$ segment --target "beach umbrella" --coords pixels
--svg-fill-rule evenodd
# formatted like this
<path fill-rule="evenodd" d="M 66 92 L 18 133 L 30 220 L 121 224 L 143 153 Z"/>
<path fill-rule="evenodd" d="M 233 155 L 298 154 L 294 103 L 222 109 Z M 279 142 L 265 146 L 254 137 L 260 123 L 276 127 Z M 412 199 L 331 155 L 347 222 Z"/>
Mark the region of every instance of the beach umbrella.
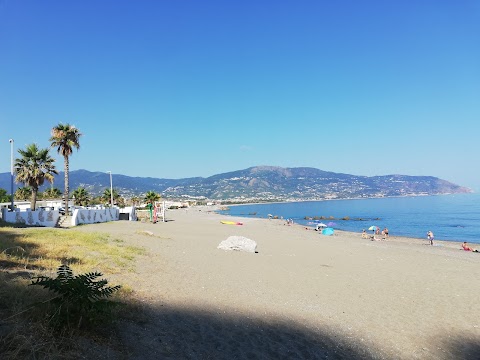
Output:
<path fill-rule="evenodd" d="M 324 235 L 333 235 L 334 233 L 334 229 L 329 227 L 328 227 L 324 229 L 323 228 L 322 233 Z"/>
<path fill-rule="evenodd" d="M 320 224 L 317 224 L 315 230 L 318 231 L 322 229 L 327 227 L 328 226 L 322 223 L 318 223 Z"/>
<path fill-rule="evenodd" d="M 375 231 L 379 228 L 376 226 L 371 226 L 367 229 L 370 230 Z"/>

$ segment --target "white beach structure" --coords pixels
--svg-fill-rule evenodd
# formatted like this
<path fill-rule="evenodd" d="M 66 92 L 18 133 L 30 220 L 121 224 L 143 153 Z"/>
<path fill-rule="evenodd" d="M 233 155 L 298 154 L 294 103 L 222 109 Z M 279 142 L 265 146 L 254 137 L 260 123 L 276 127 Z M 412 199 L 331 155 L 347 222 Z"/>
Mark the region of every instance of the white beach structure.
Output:
<path fill-rule="evenodd" d="M 10 223 L 19 224 L 23 224 L 30 226 L 55 227 L 59 222 L 61 215 L 59 211 L 61 202 L 49 201 L 37 202 L 37 208 L 34 212 L 30 208 L 30 202 L 17 202 L 14 203 L 15 207 L 15 211 L 9 211 L 10 203 L 0 203 L 0 215 L 3 220 Z M 82 224 L 89 224 L 121 220 L 137 221 L 136 207 L 127 207 L 120 209 L 117 207 L 110 208 L 110 207 L 99 206 L 83 208 L 78 206 L 74 208 L 71 220 L 67 217 L 70 222 L 70 226 L 76 226 Z"/>
<path fill-rule="evenodd" d="M 32 226 L 55 227 L 57 223 L 60 216 L 59 210 L 49 210 L 41 208 L 33 212 L 30 208 L 23 210 L 17 207 L 13 213 L 6 208 L 2 208 L 2 219 L 7 222 L 11 223 L 22 224 Z"/>

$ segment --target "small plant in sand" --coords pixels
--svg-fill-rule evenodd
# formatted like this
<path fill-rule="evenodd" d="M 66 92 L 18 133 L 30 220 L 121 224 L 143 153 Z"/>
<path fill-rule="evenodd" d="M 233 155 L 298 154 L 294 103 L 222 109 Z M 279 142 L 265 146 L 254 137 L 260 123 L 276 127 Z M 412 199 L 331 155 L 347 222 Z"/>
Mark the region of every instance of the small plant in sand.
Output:
<path fill-rule="evenodd" d="M 95 280 L 103 275 L 97 272 L 93 272 L 74 276 L 72 271 L 68 265 L 61 265 L 58 269 L 56 278 L 52 278 L 47 276 L 38 276 L 33 278 L 31 285 L 38 285 L 56 293 L 58 295 L 49 301 L 46 311 L 49 323 L 56 328 L 80 328 L 89 324 L 95 324 L 109 319 L 112 313 L 111 311 L 116 303 L 107 300 L 113 293 L 120 289 L 120 285 L 111 287 L 107 285 L 108 281 L 104 279 Z"/>

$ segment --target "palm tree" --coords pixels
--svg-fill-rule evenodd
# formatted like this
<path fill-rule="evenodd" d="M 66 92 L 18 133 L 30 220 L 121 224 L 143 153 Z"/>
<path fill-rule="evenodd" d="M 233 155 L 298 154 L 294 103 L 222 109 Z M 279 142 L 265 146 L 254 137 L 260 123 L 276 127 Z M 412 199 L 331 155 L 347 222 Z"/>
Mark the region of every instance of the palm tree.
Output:
<path fill-rule="evenodd" d="M 132 196 L 134 197 L 131 197 L 130 201 L 133 206 L 137 206 L 140 202 L 140 198 L 136 196 Z"/>
<path fill-rule="evenodd" d="M 120 196 L 116 199 L 115 203 L 116 203 L 118 207 L 123 208 L 125 207 L 126 201 L 124 197 Z"/>
<path fill-rule="evenodd" d="M 85 206 L 89 204 L 90 198 L 90 196 L 86 189 L 84 187 L 80 187 L 75 190 L 74 189 L 73 195 L 75 198 L 75 204 L 82 205 L 80 206 Z"/>
<path fill-rule="evenodd" d="M 19 200 L 25 200 L 32 197 L 32 189 L 29 187 L 18 187 L 14 194 L 14 199 Z"/>
<path fill-rule="evenodd" d="M 46 189 L 43 193 L 43 198 L 46 199 L 58 199 L 62 195 L 61 191 L 57 188 L 52 187 L 48 189 Z"/>
<path fill-rule="evenodd" d="M 53 184 L 54 174 L 58 174 L 55 167 L 53 158 L 49 154 L 49 149 L 39 149 L 36 144 L 27 145 L 26 150 L 20 149 L 18 151 L 22 157 L 15 160 L 15 164 L 16 182 L 20 182 L 30 186 L 32 190 L 31 209 L 35 211 L 36 204 L 36 200 L 39 187 L 44 184 L 45 179 Z"/>
<path fill-rule="evenodd" d="M 103 194 L 102 194 L 101 198 L 104 203 L 109 204 L 111 201 L 111 193 L 109 188 L 105 189 Z M 113 199 L 114 203 L 120 196 L 116 189 L 114 187 L 113 189 Z M 111 205 L 113 205 L 112 203 Z"/>
<path fill-rule="evenodd" d="M 79 139 L 82 135 L 79 131 L 74 125 L 66 124 L 59 124 L 51 129 L 51 137 L 49 140 L 51 143 L 51 147 L 57 147 L 57 152 L 64 156 L 64 161 L 65 185 L 64 195 L 65 209 L 68 209 L 69 187 L 69 157 L 72 153 L 74 148 L 79 149 L 80 147 Z"/>
<path fill-rule="evenodd" d="M 103 201 L 103 196 L 98 196 L 96 197 L 92 197 L 90 203 L 93 204 L 101 204 Z"/>
<path fill-rule="evenodd" d="M 2 188 L 0 188 L 0 202 L 9 202 L 10 200 L 11 199 L 9 195 L 8 195 L 6 190 Z"/>
<path fill-rule="evenodd" d="M 154 204 L 154 202 L 160 200 L 161 196 L 153 191 L 148 191 L 146 194 L 144 199 L 147 203 Z"/>

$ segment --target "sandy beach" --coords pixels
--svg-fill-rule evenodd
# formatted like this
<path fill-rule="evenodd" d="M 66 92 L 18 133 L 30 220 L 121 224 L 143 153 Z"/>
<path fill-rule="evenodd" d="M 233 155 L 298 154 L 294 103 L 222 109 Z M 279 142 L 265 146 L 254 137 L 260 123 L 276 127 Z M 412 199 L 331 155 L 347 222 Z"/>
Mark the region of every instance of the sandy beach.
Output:
<path fill-rule="evenodd" d="M 325 236 L 299 225 L 288 226 L 281 220 L 231 218 L 243 222 L 243 226 L 220 224 L 226 217 L 200 208 L 167 212 L 167 222 L 155 224 L 123 221 L 77 227 L 79 231 L 107 232 L 127 243 L 145 247 L 149 254 L 138 259 L 137 272 L 109 277 L 111 283 L 129 285 L 142 310 L 141 321 L 125 321 L 120 336 L 127 351 L 122 354 L 131 359 L 429 359 L 478 359 L 480 355 L 480 309 L 477 302 L 480 297 L 480 254 L 460 250 L 461 243 L 438 242 L 439 246 L 429 246 L 427 241 L 392 236 L 386 241 L 363 240 L 359 234 L 338 231 L 332 236 Z M 243 236 L 258 242 L 258 253 L 233 252 L 216 249 L 219 243 L 232 235 Z"/>

